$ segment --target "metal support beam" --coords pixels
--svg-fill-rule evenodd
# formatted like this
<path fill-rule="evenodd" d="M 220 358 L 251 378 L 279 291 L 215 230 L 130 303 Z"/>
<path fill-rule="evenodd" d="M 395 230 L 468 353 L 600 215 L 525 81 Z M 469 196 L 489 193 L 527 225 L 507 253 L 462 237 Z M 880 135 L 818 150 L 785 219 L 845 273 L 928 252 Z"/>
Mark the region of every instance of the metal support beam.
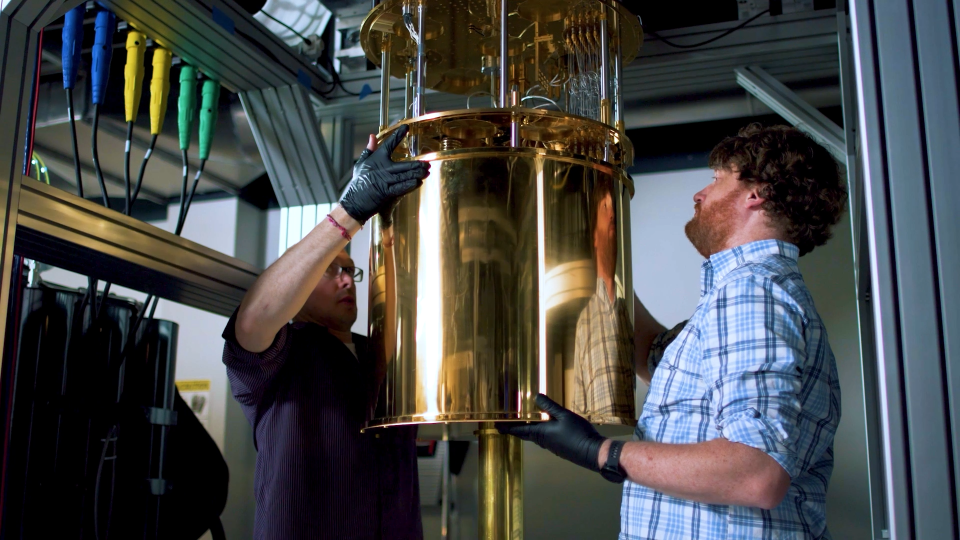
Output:
<path fill-rule="evenodd" d="M 0 179 L 0 218 L 2 225 L 0 236 L 0 328 L 6 328 L 15 237 L 24 159 L 23 142 L 29 119 L 29 96 L 37 63 L 39 30 L 54 19 L 62 8 L 67 8 L 78 4 L 80 0 L 72 0 L 65 5 L 63 0 L 11 0 L 0 3 L 0 56 L 4 60 L 0 65 L 0 120 Z M 4 351 L 5 332 L 0 332 L 0 351 Z"/>
<path fill-rule="evenodd" d="M 864 417 L 872 539 L 879 540 L 889 537 L 889 528 L 884 491 L 883 448 L 878 391 L 877 355 L 873 329 L 875 322 L 870 300 L 873 284 L 871 280 L 869 247 L 866 241 L 868 226 L 864 210 L 863 172 L 860 164 L 858 130 L 859 123 L 856 90 L 856 75 L 848 3 L 841 0 L 837 10 L 838 48 L 846 156 L 846 166 L 854 275 L 860 343 L 860 359 L 864 405 Z"/>
<path fill-rule="evenodd" d="M 960 284 L 955 277 L 960 261 L 960 188 L 954 178 L 960 166 L 960 106 L 958 102 L 956 9 L 945 1 L 918 2 L 907 0 L 850 0 L 859 107 L 859 131 L 870 254 L 871 291 L 884 454 L 885 487 L 890 538 L 896 540 L 959 537 L 958 508 L 958 452 L 960 380 Z"/>
<path fill-rule="evenodd" d="M 0 366 L 0 373 L 15 374 L 15 368 L 9 368 L 2 363 L 11 356 L 7 352 L 13 345 L 5 342 L 11 282 L 14 270 L 14 245 L 16 238 L 25 155 L 24 142 L 30 118 L 29 104 L 39 51 L 39 30 L 49 23 L 64 8 L 70 8 L 78 4 L 80 0 L 70 0 L 65 4 L 63 0 L 4 0 L 0 5 L 0 107 L 0 208 L 0 309 Z M 10 442 L 10 429 L 9 414 L 0 421 L 0 451 L 7 455 Z M 0 469 L 0 485 L 5 485 L 6 474 L 5 467 Z M 4 387 L 3 398 L 5 402 L 12 403 L 12 399 Z M 15 533 L 4 530 L 9 536 Z"/>
<path fill-rule="evenodd" d="M 16 251 L 26 257 L 165 298 L 183 304 L 226 316 L 230 315 L 259 274 L 259 270 L 251 265 L 122 214 L 40 182 L 29 180 L 22 183 L 17 226 Z"/>
<path fill-rule="evenodd" d="M 239 95 L 269 178 L 281 207 L 312 205 L 335 201 L 336 168 L 332 166 L 311 105 L 303 89 L 298 84 L 284 87 L 242 92 Z"/>
<path fill-rule="evenodd" d="M 335 191 L 339 194 L 346 184 L 348 174 L 351 170 L 353 165 L 353 120 L 341 115 L 329 119 L 321 124 L 320 129 L 330 155 Z"/>
<path fill-rule="evenodd" d="M 102 2 L 123 20 L 207 75 L 221 82 L 227 89 L 236 92 L 298 84 L 306 89 L 314 103 L 321 105 L 327 101 L 321 94 L 333 83 L 331 77 L 277 37 L 236 3 L 224 0 L 168 0 L 162 3 L 151 0 L 106 0 Z"/>
<path fill-rule="evenodd" d="M 750 93 L 798 129 L 809 135 L 822 145 L 841 163 L 846 163 L 847 153 L 842 129 L 821 113 L 798 97 L 795 93 L 757 66 L 735 67 L 737 83 Z"/>

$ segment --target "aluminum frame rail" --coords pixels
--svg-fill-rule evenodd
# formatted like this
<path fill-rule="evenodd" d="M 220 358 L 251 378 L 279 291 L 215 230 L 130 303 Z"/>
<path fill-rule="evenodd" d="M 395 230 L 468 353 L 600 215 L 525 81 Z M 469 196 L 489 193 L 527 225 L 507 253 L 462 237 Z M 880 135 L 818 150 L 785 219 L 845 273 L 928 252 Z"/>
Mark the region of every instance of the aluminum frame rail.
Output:
<path fill-rule="evenodd" d="M 76 272 L 95 276 L 106 281 L 226 316 L 230 316 L 260 272 L 256 267 L 155 227 L 29 178 L 23 178 L 21 185 L 19 211 L 17 217 L 16 251 L 26 257 Z"/>
<path fill-rule="evenodd" d="M 283 87 L 245 91 L 238 93 L 280 207 L 312 205 L 336 201 L 337 176 L 331 166 L 331 161 L 311 104 L 304 90 L 298 84 Z"/>
<path fill-rule="evenodd" d="M 0 127 L 0 186 L 0 211 L 3 221 L 3 228 L 0 237 L 0 327 L 6 328 L 10 287 L 21 182 L 24 163 L 24 134 L 28 118 L 30 92 L 25 91 L 33 81 L 32 74 L 37 62 L 39 30 L 51 22 L 62 10 L 71 8 L 79 4 L 80 0 L 5 0 L 0 6 L 0 50 L 4 59 L 0 66 Z M 6 332 L 0 332 L 0 350 L 4 350 Z"/>
<path fill-rule="evenodd" d="M 736 82 L 747 91 L 802 132 L 806 133 L 827 149 L 840 163 L 847 163 L 847 151 L 843 130 L 831 120 L 800 98 L 791 90 L 758 66 L 735 67 Z"/>
<path fill-rule="evenodd" d="M 960 357 L 960 282 L 955 278 L 960 264 L 960 186 L 954 177 L 960 168 L 960 111 L 956 14 L 960 12 L 960 3 L 955 0 L 912 1 L 908 0 L 850 0 L 859 108 L 859 132 L 872 287 L 869 304 L 873 310 L 881 426 L 884 450 L 883 463 L 889 537 L 895 540 L 918 538 L 957 538 L 960 533 Z"/>
<path fill-rule="evenodd" d="M 331 78 L 286 44 L 235 3 L 221 0 L 166 0 L 159 2 L 152 0 L 103 0 L 102 3 L 135 28 L 234 92 L 299 84 L 308 90 L 311 99 L 319 105 L 327 102 L 319 93 L 333 84 Z"/>

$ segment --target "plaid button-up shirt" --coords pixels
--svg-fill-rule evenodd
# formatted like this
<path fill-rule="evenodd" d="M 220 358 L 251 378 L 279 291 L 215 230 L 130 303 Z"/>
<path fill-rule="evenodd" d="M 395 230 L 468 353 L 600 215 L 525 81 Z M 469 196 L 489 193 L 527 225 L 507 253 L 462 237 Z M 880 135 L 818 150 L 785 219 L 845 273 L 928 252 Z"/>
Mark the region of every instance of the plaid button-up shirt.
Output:
<path fill-rule="evenodd" d="M 630 482 L 624 484 L 621 514 L 621 540 L 660 539 L 829 538 L 825 514 L 826 492 L 833 465 L 833 440 L 840 417 L 840 392 L 835 360 L 828 343 L 826 331 L 797 267 L 798 247 L 781 241 L 765 240 L 740 246 L 711 256 L 701 267 L 701 300 L 689 322 L 671 331 L 676 337 L 662 350 L 670 336 L 651 347 L 650 367 L 655 369 L 635 435 L 640 440 L 679 444 L 703 442 L 721 437 L 762 450 L 778 462 L 791 477 L 791 485 L 782 503 L 772 510 L 744 507 L 704 504 L 676 498 Z"/>
<path fill-rule="evenodd" d="M 574 358 L 574 393 L 573 410 L 595 423 L 633 424 L 635 419 L 635 391 L 633 326 L 626 302 L 620 294 L 612 303 L 603 279 L 598 278 L 596 291 L 581 313 L 576 326 Z M 622 291 L 618 283 L 614 289 Z"/>

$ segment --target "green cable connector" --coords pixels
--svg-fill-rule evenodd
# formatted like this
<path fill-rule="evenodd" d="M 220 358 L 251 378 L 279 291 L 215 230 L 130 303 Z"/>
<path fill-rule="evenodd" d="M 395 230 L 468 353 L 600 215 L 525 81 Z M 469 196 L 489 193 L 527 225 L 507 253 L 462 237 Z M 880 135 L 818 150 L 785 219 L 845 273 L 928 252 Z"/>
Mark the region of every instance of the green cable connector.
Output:
<path fill-rule="evenodd" d="M 202 103 L 200 111 L 199 130 L 199 157 L 202 162 L 208 159 L 212 143 L 217 120 L 219 96 L 221 87 L 219 82 L 209 79 L 203 81 L 202 92 Z"/>
<path fill-rule="evenodd" d="M 178 111 L 179 145 L 181 150 L 188 150 L 190 145 L 194 118 L 196 113 L 196 98 L 197 72 L 196 68 L 185 64 L 181 69 L 179 77 L 180 85 L 180 92 L 178 102 Z"/>

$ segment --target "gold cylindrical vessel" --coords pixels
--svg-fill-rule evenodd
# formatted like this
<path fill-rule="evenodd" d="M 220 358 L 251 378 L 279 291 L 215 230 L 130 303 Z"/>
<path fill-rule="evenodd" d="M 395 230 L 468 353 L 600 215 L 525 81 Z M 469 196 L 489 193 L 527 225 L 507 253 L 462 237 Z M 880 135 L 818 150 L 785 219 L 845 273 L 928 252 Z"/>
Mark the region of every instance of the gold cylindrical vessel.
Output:
<path fill-rule="evenodd" d="M 519 113 L 522 134 L 561 139 L 553 145 L 592 147 L 615 133 L 598 124 L 573 128 L 542 111 L 508 113 L 495 109 L 430 115 L 411 123 L 422 141 L 436 139 L 435 134 L 452 133 L 472 146 L 420 156 L 431 163 L 431 173 L 420 189 L 401 200 L 394 213 L 393 244 L 388 246 L 377 232 L 372 246 L 370 331 L 385 369 L 386 414 L 369 425 L 446 422 L 534 421 L 543 419 L 533 400 L 540 391 L 598 424 L 635 424 L 629 214 L 632 185 L 622 169 L 590 157 L 534 146 L 507 148 L 472 143 L 497 137 Z M 618 156 L 630 151 L 618 145 Z"/>
<path fill-rule="evenodd" d="M 521 441 L 496 432 L 494 421 L 530 422 L 548 420 L 533 401 L 542 392 L 596 424 L 635 425 L 633 319 L 629 211 L 634 186 L 624 170 L 633 163 L 633 149 L 623 130 L 622 65 L 635 58 L 643 38 L 638 19 L 617 0 L 384 0 L 371 11 L 362 26 L 360 41 L 370 61 L 382 65 L 381 139 L 402 124 L 410 125 L 409 136 L 393 158 L 430 161 L 432 170 L 420 189 L 400 199 L 387 231 L 374 219 L 371 245 L 369 332 L 384 380 L 383 415 L 368 422 L 370 429 L 403 424 L 440 425 L 454 438 L 478 434 L 480 442 L 480 539 L 522 539 L 523 482 Z M 390 76 L 406 79 L 403 113 L 388 129 Z M 455 109 L 433 114 L 427 89 L 464 96 Z M 490 104 L 498 108 L 470 108 Z"/>

